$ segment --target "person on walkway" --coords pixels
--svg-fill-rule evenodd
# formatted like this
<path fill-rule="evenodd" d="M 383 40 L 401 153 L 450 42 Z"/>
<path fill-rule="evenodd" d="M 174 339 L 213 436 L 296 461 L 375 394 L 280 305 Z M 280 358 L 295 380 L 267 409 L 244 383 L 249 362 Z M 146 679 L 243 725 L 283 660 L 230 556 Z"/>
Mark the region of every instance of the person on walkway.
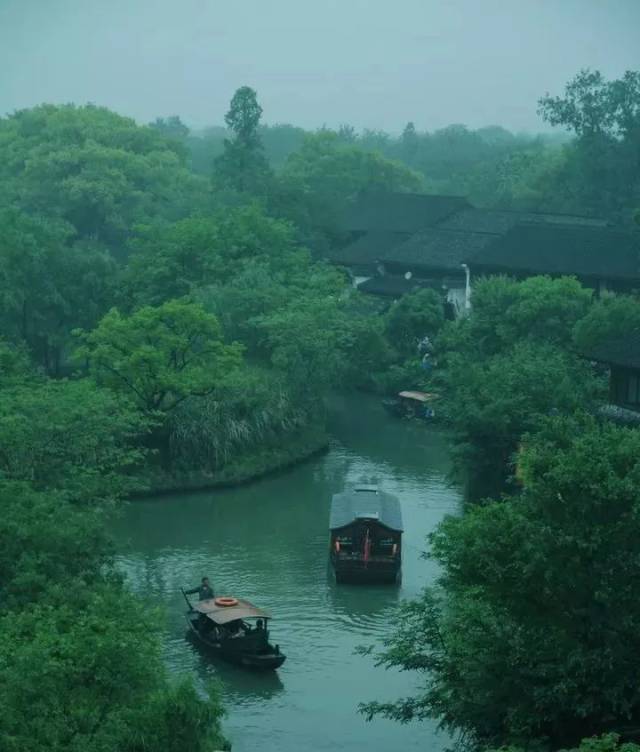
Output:
<path fill-rule="evenodd" d="M 208 577 L 204 576 L 202 579 L 200 585 L 186 591 L 185 591 L 187 595 L 197 593 L 200 601 L 214 598 L 214 591 L 210 585 Z"/>

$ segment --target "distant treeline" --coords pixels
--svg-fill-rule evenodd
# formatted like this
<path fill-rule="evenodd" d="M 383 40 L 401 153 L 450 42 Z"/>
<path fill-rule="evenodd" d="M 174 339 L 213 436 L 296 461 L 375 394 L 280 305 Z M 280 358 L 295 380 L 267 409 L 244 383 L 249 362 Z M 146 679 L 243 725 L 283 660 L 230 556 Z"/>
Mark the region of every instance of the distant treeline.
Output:
<path fill-rule="evenodd" d="M 423 176 L 425 192 L 468 195 L 479 204 L 506 205 L 526 201 L 526 197 L 513 196 L 503 184 L 504 173 L 520 172 L 533 164 L 535 160 L 549 160 L 573 139 L 567 133 L 515 134 L 500 126 L 489 126 L 473 130 L 462 124 L 453 124 L 433 132 L 419 131 L 411 121 L 399 136 L 380 130 L 366 129 L 359 133 L 349 124 L 336 129 L 323 128 L 312 131 L 288 124 L 261 125 L 259 131 L 266 155 L 275 171 L 284 168 L 288 158 L 302 147 L 306 139 L 315 135 L 330 134 L 342 145 L 357 147 L 365 151 L 376 152 L 390 160 L 400 161 Z M 212 126 L 207 128 L 190 132 L 184 127 L 184 138 L 190 154 L 192 168 L 197 174 L 210 175 L 215 159 L 223 153 L 225 140 L 230 135 L 223 126 Z M 489 194 L 486 189 L 488 183 L 492 183 Z"/>
<path fill-rule="evenodd" d="M 422 177 L 422 190 L 431 193 L 467 195 L 478 206 L 599 214 L 622 220 L 628 219 L 630 210 L 640 205 L 640 129 L 637 123 L 640 98 L 640 72 L 628 71 L 618 80 L 606 81 L 598 71 L 582 71 L 567 84 L 564 96 L 544 96 L 538 101 L 540 115 L 545 122 L 564 129 L 545 134 L 515 134 L 496 124 L 475 130 L 457 123 L 432 132 L 418 130 L 410 121 L 399 136 L 367 128 L 361 132 L 346 124 L 335 130 L 325 128 L 309 131 L 291 124 L 258 125 L 257 132 L 266 158 L 275 173 L 287 173 L 290 162 L 312 142 L 331 143 L 333 147 L 354 148 L 403 164 Z M 194 173 L 211 176 L 215 161 L 224 153 L 224 145 L 232 133 L 221 125 L 190 132 L 178 116 L 156 120 L 153 126 L 183 143 Z"/>

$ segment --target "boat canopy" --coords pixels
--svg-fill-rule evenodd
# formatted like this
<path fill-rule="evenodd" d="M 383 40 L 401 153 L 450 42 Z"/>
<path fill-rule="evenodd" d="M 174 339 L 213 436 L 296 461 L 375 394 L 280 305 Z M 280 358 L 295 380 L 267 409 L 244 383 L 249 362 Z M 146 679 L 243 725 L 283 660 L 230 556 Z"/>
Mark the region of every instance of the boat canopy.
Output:
<path fill-rule="evenodd" d="M 402 391 L 397 395 L 401 398 L 410 399 L 421 402 L 425 403 L 432 399 L 436 399 L 437 397 L 435 394 L 416 391 Z"/>
<path fill-rule="evenodd" d="M 330 529 L 335 530 L 346 526 L 360 519 L 375 519 L 382 525 L 394 531 L 403 532 L 403 527 L 400 503 L 395 496 L 379 490 L 377 486 L 365 485 L 359 485 L 332 496 L 330 519 Z"/>
<path fill-rule="evenodd" d="M 272 617 L 266 612 L 256 607 L 246 600 L 238 599 L 236 604 L 231 606 L 218 605 L 215 599 L 208 599 L 197 602 L 193 605 L 193 609 L 203 614 L 217 624 L 223 625 L 233 621 L 251 618 L 257 618 L 268 619 Z"/>

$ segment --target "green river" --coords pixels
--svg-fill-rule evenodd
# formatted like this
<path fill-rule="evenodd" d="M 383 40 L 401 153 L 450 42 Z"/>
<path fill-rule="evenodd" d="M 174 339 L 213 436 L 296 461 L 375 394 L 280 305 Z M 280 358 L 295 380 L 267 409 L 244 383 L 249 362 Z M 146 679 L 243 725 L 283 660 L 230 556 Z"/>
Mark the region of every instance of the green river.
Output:
<path fill-rule="evenodd" d="M 462 493 L 447 482 L 450 459 L 446 437 L 423 424 L 410 423 L 387 416 L 377 398 L 355 395 L 333 400 L 331 407 L 332 444 L 329 452 L 288 471 L 236 489 L 175 495 L 130 503 L 116 527 L 121 565 L 133 590 L 163 606 L 166 658 L 172 671 L 194 674 L 198 681 L 217 676 L 222 680 L 227 712 L 225 730 L 236 752 L 297 752 L 301 750 L 443 750 L 448 740 L 430 723 L 397 724 L 379 718 L 369 723 L 356 711 L 359 701 L 394 699 L 411 693 L 419 679 L 413 675 L 374 667 L 372 658 L 354 654 L 357 645 L 377 643 L 393 628 L 395 609 L 401 599 L 415 596 L 435 575 L 434 564 L 421 558 L 426 536 L 447 513 L 458 513 Z M 401 499 L 404 521 L 403 577 L 400 587 L 335 586 L 328 569 L 328 516 L 331 496 L 348 482 L 375 482 Z M 209 575 L 217 593 L 243 596 L 274 613 L 270 636 L 289 658 L 277 673 L 253 674 L 232 666 L 214 663 L 185 638 L 184 603 L 179 587 L 195 586 L 203 575 Z"/>

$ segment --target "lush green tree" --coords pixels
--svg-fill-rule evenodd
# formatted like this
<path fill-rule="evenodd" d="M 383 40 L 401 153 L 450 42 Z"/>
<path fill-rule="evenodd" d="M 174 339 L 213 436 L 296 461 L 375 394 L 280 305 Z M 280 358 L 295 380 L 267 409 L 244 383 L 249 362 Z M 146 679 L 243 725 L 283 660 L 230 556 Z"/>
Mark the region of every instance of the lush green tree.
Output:
<path fill-rule="evenodd" d="M 559 750 L 559 752 L 640 752 L 640 746 L 631 742 L 622 742 L 619 734 L 613 733 L 605 734 L 600 737 L 594 737 L 582 740 L 577 748 L 569 750 Z M 525 752 L 525 748 L 510 745 L 497 750 L 487 751 L 489 752 Z"/>
<path fill-rule="evenodd" d="M 22 110 L 0 120 L 0 181 L 5 200 L 31 213 L 63 219 L 71 225 L 77 237 L 96 240 L 115 250 L 121 249 L 133 226 L 154 216 L 176 219 L 197 208 L 209 205 L 207 183 L 190 173 L 185 163 L 184 148 L 174 139 L 167 138 L 156 129 L 138 126 L 133 120 L 92 105 L 83 107 L 43 105 L 29 110 Z"/>
<path fill-rule="evenodd" d="M 68 495 L 60 491 L 36 491 L 30 483 L 0 479 L 0 499 L 3 513 L 0 517 L 0 590 L 1 602 L 0 613 L 10 609 L 20 610 L 32 604 L 47 601 L 53 604 L 66 603 L 76 588 L 87 587 L 100 579 L 111 558 L 112 546 L 106 534 L 104 507 L 92 505 L 79 505 L 69 500 Z"/>
<path fill-rule="evenodd" d="M 566 85 L 564 97 L 553 97 L 548 94 L 539 100 L 539 112 L 550 124 L 566 126 L 579 136 L 607 135 L 620 138 L 632 135 L 637 135 L 636 131 L 640 123 L 640 72 L 627 70 L 620 80 L 606 81 L 600 72 L 587 69 L 583 69 Z"/>
<path fill-rule="evenodd" d="M 640 301 L 637 297 L 615 294 L 605 294 L 596 301 L 585 316 L 577 322 L 574 328 L 574 337 L 577 348 L 582 352 L 587 353 L 595 347 L 611 338 L 616 338 L 635 331 L 640 330 Z"/>
<path fill-rule="evenodd" d="M 321 239 L 309 234 L 313 228 L 320 227 L 326 228 L 330 235 L 338 232 L 345 202 L 354 199 L 362 190 L 419 191 L 424 186 L 420 176 L 399 162 L 389 160 L 377 153 L 366 151 L 355 144 L 343 141 L 338 134 L 330 131 L 320 131 L 307 137 L 302 147 L 290 155 L 282 171 L 278 186 L 272 193 L 270 204 L 273 210 L 280 215 L 290 218 L 318 243 Z"/>
<path fill-rule="evenodd" d="M 71 229 L 59 221 L 32 218 L 21 212 L 7 210 L 0 213 L 0 323 L 6 336 L 18 343 L 22 342 L 28 346 L 35 361 L 51 374 L 59 375 L 71 338 L 71 330 L 77 326 L 92 327 L 113 302 L 117 270 L 113 259 L 102 249 L 89 242 L 71 243 Z"/>
<path fill-rule="evenodd" d="M 344 348 L 349 346 L 349 332 L 344 328 L 345 319 L 335 301 L 330 299 L 303 299 L 259 319 L 259 325 L 266 338 L 266 346 L 270 353 L 270 362 L 277 371 L 286 376 L 291 389 L 308 405 L 318 407 L 322 395 L 338 382 L 345 368 Z"/>
<path fill-rule="evenodd" d="M 447 517 L 432 536 L 430 555 L 442 568 L 439 584 L 403 608 L 399 630 L 387 641 L 380 662 L 421 673 L 422 685 L 418 693 L 399 702 L 367 705 L 366 712 L 399 719 L 435 717 L 449 731 L 462 731 L 473 744 L 497 746 L 507 744 L 529 747 L 535 740 L 553 749 L 577 744 L 585 736 L 637 728 L 640 715 L 640 694 L 635 677 L 635 657 L 639 649 L 640 610 L 636 595 L 640 508 L 640 432 L 597 423 L 589 418 L 576 419 L 551 419 L 537 436 L 528 440 L 522 456 L 524 487 L 521 496 L 470 508 L 462 518 Z"/>
<path fill-rule="evenodd" d="M 0 725 L 0 746 L 8 752 L 41 752 L 58 748 L 74 752 L 101 752 L 108 749 L 136 752 L 142 749 L 159 752 L 188 749 L 209 752 L 219 748 L 222 741 L 219 726 L 221 712 L 217 696 L 209 702 L 199 697 L 190 681 L 172 687 L 167 678 L 152 620 L 121 588 L 95 584 L 90 588 L 77 588 L 67 604 L 54 607 L 38 604 L 0 618 L 0 699 L 3 709 Z"/>
<path fill-rule="evenodd" d="M 390 342 L 403 356 L 416 355 L 418 343 L 425 337 L 434 338 L 444 323 L 444 302 L 442 296 L 432 289 L 421 289 L 405 295 L 398 301 L 392 305 L 386 315 L 386 332 Z"/>
<path fill-rule="evenodd" d="M 138 309 L 127 317 L 114 308 L 104 317 L 94 331 L 81 334 L 83 344 L 77 352 L 77 357 L 88 361 L 91 372 L 100 383 L 126 395 L 147 415 L 169 412 L 190 396 L 209 394 L 224 376 L 240 364 L 241 352 L 239 345 L 227 345 L 222 340 L 222 333 L 216 318 L 204 310 L 201 305 L 184 300 L 172 300 L 156 307 L 148 306 Z"/>
<path fill-rule="evenodd" d="M 189 128 L 183 123 L 179 116 L 174 115 L 166 118 L 156 118 L 156 120 L 149 124 L 151 128 L 154 128 L 167 137 L 175 139 L 179 141 L 184 141 L 189 136 L 190 132 Z"/>
<path fill-rule="evenodd" d="M 570 187 L 576 208 L 584 208 L 599 213 L 622 214 L 637 204 L 640 194 L 640 183 L 637 166 L 640 155 L 640 71 L 628 71 L 618 80 L 606 81 L 599 71 L 582 70 L 566 85 L 564 97 L 544 96 L 539 103 L 539 112 L 550 124 L 563 126 L 576 134 L 576 141 L 567 147 L 563 179 Z"/>
<path fill-rule="evenodd" d="M 206 286 L 219 286 L 222 293 L 235 280 L 266 265 L 274 283 L 305 275 L 309 265 L 309 256 L 298 247 L 292 227 L 288 223 L 268 217 L 256 204 L 216 213 L 209 218 L 195 217 L 170 225 L 141 228 L 132 245 L 133 250 L 125 276 L 126 295 L 129 303 L 158 305 L 172 298 L 181 297 Z M 216 313 L 222 318 L 229 310 L 224 307 Z"/>
<path fill-rule="evenodd" d="M 502 276 L 493 276 L 476 281 L 473 291 L 473 312 L 469 318 L 456 321 L 449 328 L 467 329 L 470 342 L 480 356 L 493 354 L 526 339 L 552 343 L 565 347 L 571 345 L 573 327 L 588 311 L 592 301 L 592 291 L 582 287 L 577 280 L 567 277 L 554 279 L 544 276 L 531 277 L 522 281 Z"/>
<path fill-rule="evenodd" d="M 27 351 L 23 346 L 10 344 L 5 340 L 0 337 L 0 389 L 10 386 L 26 383 L 30 381 L 35 375 L 31 365 Z"/>
<path fill-rule="evenodd" d="M 248 86 L 243 86 L 236 91 L 231 101 L 229 110 L 225 116 L 225 121 L 232 134 L 231 139 L 225 139 L 223 153 L 216 159 L 214 173 L 214 182 L 225 188 L 254 195 L 263 195 L 272 176 L 269 164 L 265 156 L 262 141 L 258 129 L 262 113 L 262 109 L 257 100 L 256 92 Z"/>
<path fill-rule="evenodd" d="M 462 468 L 466 469 L 474 486 L 481 478 L 485 488 L 492 492 L 500 488 L 512 466 L 512 459 L 524 434 L 535 429 L 542 417 L 557 412 L 566 414 L 595 405 L 597 398 L 604 396 L 604 384 L 595 376 L 586 362 L 550 344 L 525 341 L 483 360 L 470 361 L 464 353 L 450 356 L 446 370 L 441 376 L 447 416 L 453 429 L 457 458 Z"/>
<path fill-rule="evenodd" d="M 33 379 L 27 383 L 15 383 L 2 390 L 0 402 L 0 478 L 29 481 L 37 488 L 62 488 L 73 497 L 93 502 L 103 499 L 115 499 L 137 486 L 134 471 L 144 459 L 139 443 L 150 427 L 132 406 L 105 389 L 98 388 L 91 380 L 59 381 Z"/>

